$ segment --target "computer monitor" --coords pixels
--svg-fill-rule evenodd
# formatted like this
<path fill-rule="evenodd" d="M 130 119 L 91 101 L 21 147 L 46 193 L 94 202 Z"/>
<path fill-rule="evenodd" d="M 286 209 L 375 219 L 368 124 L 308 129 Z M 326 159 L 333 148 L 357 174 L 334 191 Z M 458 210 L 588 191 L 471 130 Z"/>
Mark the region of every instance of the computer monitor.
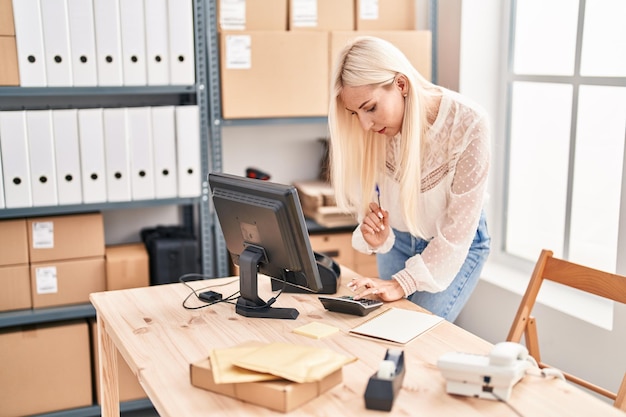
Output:
<path fill-rule="evenodd" d="M 269 306 L 276 298 L 267 302 L 258 297 L 257 273 L 261 273 L 287 283 L 289 274 L 302 274 L 306 287 L 315 293 L 323 288 L 316 260 L 312 250 L 302 210 L 295 186 L 221 173 L 209 173 L 209 183 L 215 208 L 228 250 L 234 263 L 240 267 L 240 296 L 237 301 L 236 312 L 247 317 L 258 317 L 295 319 L 298 315 L 298 310 L 291 308 L 277 308 Z"/>

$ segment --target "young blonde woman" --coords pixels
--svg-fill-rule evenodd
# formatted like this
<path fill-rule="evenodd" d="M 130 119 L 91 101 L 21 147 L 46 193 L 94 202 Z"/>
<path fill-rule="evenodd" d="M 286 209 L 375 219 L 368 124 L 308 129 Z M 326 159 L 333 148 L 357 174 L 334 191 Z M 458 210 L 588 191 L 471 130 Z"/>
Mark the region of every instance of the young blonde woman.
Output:
<path fill-rule="evenodd" d="M 459 94 L 428 82 L 396 47 L 380 38 L 360 37 L 344 48 L 340 54 L 333 74 L 329 112 L 331 175 L 338 205 L 358 213 L 359 225 L 353 233 L 352 244 L 358 251 L 376 253 L 380 278 L 364 277 L 355 279 L 348 284 L 355 293 L 355 299 L 378 297 L 387 302 L 405 297 L 435 314 L 453 322 L 471 295 L 490 250 L 490 239 L 483 210 L 490 160 L 488 120 L 483 110 Z"/>

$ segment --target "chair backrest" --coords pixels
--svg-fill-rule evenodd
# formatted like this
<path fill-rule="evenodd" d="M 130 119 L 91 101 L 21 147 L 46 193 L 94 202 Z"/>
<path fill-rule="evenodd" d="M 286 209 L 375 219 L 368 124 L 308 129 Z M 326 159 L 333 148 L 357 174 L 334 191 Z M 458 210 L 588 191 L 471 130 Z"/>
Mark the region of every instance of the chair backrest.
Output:
<path fill-rule="evenodd" d="M 544 280 L 549 280 L 621 303 L 626 305 L 626 277 L 602 271 L 564 260 L 553 257 L 553 252 L 549 250 L 542 250 L 506 340 L 519 343 L 523 334 L 530 355 L 537 361 L 541 368 L 550 366 L 542 362 L 540 355 L 536 321 L 531 315 L 539 291 Z M 626 372 L 617 393 L 613 392 L 569 373 L 563 372 L 564 376 L 570 381 L 614 400 L 614 406 L 626 412 Z"/>

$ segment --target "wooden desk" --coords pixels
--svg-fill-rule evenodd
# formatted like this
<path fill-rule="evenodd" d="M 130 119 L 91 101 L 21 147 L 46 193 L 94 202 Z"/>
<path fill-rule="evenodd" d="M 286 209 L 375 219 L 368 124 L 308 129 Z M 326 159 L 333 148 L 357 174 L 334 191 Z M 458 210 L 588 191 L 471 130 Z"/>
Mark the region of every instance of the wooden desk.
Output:
<path fill-rule="evenodd" d="M 370 376 L 375 373 L 388 348 L 397 346 L 350 336 L 347 331 L 367 318 L 327 312 L 313 294 L 281 294 L 274 307 L 296 307 L 301 313 L 296 320 L 246 318 L 235 313 L 234 305 L 224 303 L 198 310 L 186 310 L 181 304 L 191 291 L 181 283 L 142 288 L 95 293 L 90 298 L 97 312 L 99 339 L 102 416 L 119 416 L 119 402 L 116 355 L 118 349 L 137 377 L 161 417 L 187 417 L 213 415 L 228 416 L 267 416 L 284 414 L 194 387 L 190 384 L 189 365 L 207 357 L 211 349 L 229 347 L 251 340 L 270 342 L 277 341 L 326 347 L 360 359 L 343 367 L 343 382 L 326 393 L 288 414 L 295 416 L 337 416 L 364 415 L 381 416 L 384 412 L 365 409 L 363 396 Z M 437 357 L 449 350 L 485 354 L 491 349 L 491 344 L 448 322 L 444 322 L 403 347 L 407 369 L 402 389 L 395 400 L 392 411 L 384 415 L 491 416 L 516 416 L 515 412 L 502 402 L 448 395 L 445 391 L 445 381 L 436 366 Z M 525 417 L 552 416 L 625 416 L 621 411 L 565 382 L 528 375 L 515 386 L 509 403 Z M 292 329 L 313 321 L 321 321 L 342 329 L 332 336 L 318 340 L 292 333 Z M 238 289 L 237 277 L 189 283 L 196 289 L 211 286 L 226 297 Z M 263 276 L 259 284 L 259 293 L 264 300 L 271 297 L 269 278 Z M 409 301 L 404 300 L 387 305 L 412 309 L 420 309 Z M 344 282 L 352 276 L 352 272 L 344 268 L 343 273 Z M 343 284 L 341 293 L 348 292 Z"/>

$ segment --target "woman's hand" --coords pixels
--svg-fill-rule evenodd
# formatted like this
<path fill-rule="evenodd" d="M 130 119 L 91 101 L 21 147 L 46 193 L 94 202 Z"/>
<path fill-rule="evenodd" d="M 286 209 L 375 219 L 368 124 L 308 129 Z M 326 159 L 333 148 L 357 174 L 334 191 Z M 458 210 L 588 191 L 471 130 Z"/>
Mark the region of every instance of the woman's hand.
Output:
<path fill-rule="evenodd" d="M 371 278 L 359 277 L 351 280 L 347 285 L 350 290 L 357 293 L 352 297 L 356 300 L 363 298 L 369 298 L 369 296 L 374 295 L 384 301 L 395 301 L 405 297 L 404 291 L 400 285 L 396 280 L 385 280 L 378 278 Z"/>
<path fill-rule="evenodd" d="M 361 224 L 360 229 L 364 239 L 371 248 L 377 248 L 383 244 L 388 237 L 390 232 L 389 223 L 389 213 L 378 206 L 374 201 L 369 204 L 370 212 L 366 215 Z"/>

